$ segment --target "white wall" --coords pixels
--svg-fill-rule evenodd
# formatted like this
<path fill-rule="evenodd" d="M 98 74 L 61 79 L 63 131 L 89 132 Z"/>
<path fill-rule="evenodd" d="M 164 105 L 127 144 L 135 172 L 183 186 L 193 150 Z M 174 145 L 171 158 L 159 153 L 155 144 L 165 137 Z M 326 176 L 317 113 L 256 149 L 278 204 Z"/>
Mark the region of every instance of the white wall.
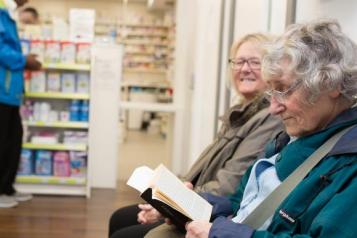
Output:
<path fill-rule="evenodd" d="M 221 1 L 213 0 L 197 0 L 197 18 L 195 48 L 195 67 L 193 81 L 192 115 L 191 146 L 190 165 L 195 161 L 206 146 L 212 142 L 214 137 L 216 102 L 217 98 L 217 94 L 219 55 L 220 23 L 221 11 Z"/>
<path fill-rule="evenodd" d="M 297 0 L 296 22 L 303 22 L 323 17 L 326 18 L 334 18 L 338 20 L 342 27 L 342 30 L 348 35 L 357 43 L 357 32 L 356 28 L 357 16 L 357 1 L 355 0 Z"/>
<path fill-rule="evenodd" d="M 278 35 L 279 34 L 283 33 L 286 26 L 286 22 L 287 12 L 286 13 L 287 7 L 287 1 L 289 0 L 270 0 L 270 12 L 268 21 L 269 21 L 268 31 L 272 34 Z"/>
<path fill-rule="evenodd" d="M 258 32 L 263 31 L 261 32 L 267 31 L 268 27 L 268 9 L 269 1 L 265 0 L 266 1 L 256 0 L 236 0 L 236 5 L 235 16 L 236 14 L 235 23 L 235 39 L 241 38 L 243 36 L 248 33 Z"/>
<path fill-rule="evenodd" d="M 174 97 L 174 103 L 177 108 L 175 116 L 174 126 L 173 143 L 172 170 L 176 173 L 184 174 L 187 170 L 189 163 L 190 165 L 191 131 L 191 113 L 192 81 L 194 66 L 195 51 L 196 23 L 196 9 L 197 11 L 196 1 L 188 0 L 178 0 L 176 7 L 176 32 L 175 59 L 174 88 L 175 88 Z"/>

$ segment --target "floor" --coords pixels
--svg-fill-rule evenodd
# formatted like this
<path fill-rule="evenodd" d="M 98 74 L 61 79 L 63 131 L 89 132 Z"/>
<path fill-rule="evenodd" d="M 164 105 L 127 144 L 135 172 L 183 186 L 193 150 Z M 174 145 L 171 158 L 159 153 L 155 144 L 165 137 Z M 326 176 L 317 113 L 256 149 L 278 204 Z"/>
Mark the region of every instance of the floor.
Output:
<path fill-rule="evenodd" d="M 154 168 L 160 163 L 167 164 L 169 160 L 166 140 L 161 135 L 153 135 L 138 131 L 132 131 L 127 134 L 126 142 L 119 145 L 120 149 L 119 167 L 118 168 L 119 180 L 117 190 L 107 189 L 93 189 L 91 198 L 60 196 L 35 196 L 33 200 L 21 203 L 18 207 L 9 209 L 0 209 L 0 238 L 106 238 L 108 233 L 108 221 L 111 213 L 117 208 L 141 201 L 138 196 L 137 192 L 125 185 L 125 182 L 135 167 L 143 165 L 147 165 Z"/>
<path fill-rule="evenodd" d="M 93 189 L 91 198 L 59 196 L 35 196 L 33 200 L 21 203 L 16 208 L 4 209 L 0 209 L 0 237 L 4 238 L 98 238 L 107 237 L 108 231 L 108 222 L 110 215 L 116 208 L 139 202 L 138 193 L 124 185 L 124 182 L 120 182 L 117 190 L 105 189 Z"/>
<path fill-rule="evenodd" d="M 135 168 L 140 166 L 145 165 L 153 169 L 157 167 L 161 163 L 167 166 L 169 165 L 170 157 L 169 153 L 170 149 L 168 140 L 167 140 L 162 136 L 158 134 L 150 134 L 144 131 L 132 130 L 127 132 L 127 134 L 124 142 L 119 145 L 118 175 L 118 179 L 123 180 L 127 180 Z"/>

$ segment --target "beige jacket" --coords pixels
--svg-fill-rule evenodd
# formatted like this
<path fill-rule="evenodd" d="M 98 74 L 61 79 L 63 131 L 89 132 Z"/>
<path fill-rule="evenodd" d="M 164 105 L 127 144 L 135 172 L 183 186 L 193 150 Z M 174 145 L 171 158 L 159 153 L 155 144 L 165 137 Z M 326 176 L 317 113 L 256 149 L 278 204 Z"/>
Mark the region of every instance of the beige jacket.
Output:
<path fill-rule="evenodd" d="M 222 128 L 213 143 L 206 148 L 185 177 L 186 181 L 191 181 L 194 185 L 195 192 L 208 192 L 220 195 L 225 195 L 233 193 L 246 169 L 254 162 L 257 157 L 264 149 L 265 145 L 279 133 L 283 130 L 283 126 L 280 120 L 269 113 L 267 108 L 269 105 L 264 99 L 259 98 L 245 107 L 237 106 L 232 107 L 223 117 L 223 123 Z"/>

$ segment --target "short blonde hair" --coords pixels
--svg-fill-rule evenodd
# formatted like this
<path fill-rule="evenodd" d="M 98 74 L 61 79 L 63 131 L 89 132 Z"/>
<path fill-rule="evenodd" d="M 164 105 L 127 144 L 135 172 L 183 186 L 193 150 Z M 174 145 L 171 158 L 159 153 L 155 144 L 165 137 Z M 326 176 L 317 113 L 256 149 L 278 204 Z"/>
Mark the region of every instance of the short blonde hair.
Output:
<path fill-rule="evenodd" d="M 230 58 L 234 58 L 237 52 L 243 43 L 249 42 L 253 42 L 258 44 L 261 45 L 261 49 L 263 50 L 263 45 L 271 41 L 272 39 L 272 37 L 268 35 L 261 33 L 251 33 L 253 34 L 248 34 L 236 41 L 232 44 L 230 51 Z"/>

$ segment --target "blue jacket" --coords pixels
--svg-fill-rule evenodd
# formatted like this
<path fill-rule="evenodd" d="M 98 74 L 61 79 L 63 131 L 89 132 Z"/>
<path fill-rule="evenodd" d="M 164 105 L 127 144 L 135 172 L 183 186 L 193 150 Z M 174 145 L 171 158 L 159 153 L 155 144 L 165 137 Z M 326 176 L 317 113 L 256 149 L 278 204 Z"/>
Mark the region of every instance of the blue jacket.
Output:
<path fill-rule="evenodd" d="M 16 25 L 15 21 L 11 18 L 7 10 L 3 8 L 0 8 L 0 103 L 17 106 L 21 104 L 22 97 L 24 89 L 24 80 L 23 73 L 26 62 L 26 58 L 22 53 L 20 40 L 18 36 Z"/>
<path fill-rule="evenodd" d="M 209 234 L 209 238 L 229 238 L 233 237 L 250 238 L 285 238 L 292 237 L 307 238 L 312 237 L 335 238 L 339 237 L 350 238 L 357 238 L 357 227 L 355 223 L 357 218 L 357 127 L 356 126 L 343 136 L 323 160 L 316 166 L 308 174 L 287 197 L 276 211 L 268 229 L 263 231 L 256 231 L 246 225 L 234 223 L 225 217 L 238 209 L 250 170 L 244 176 L 239 187 L 236 192 L 230 199 L 205 194 L 208 201 L 214 205 L 214 221 Z M 357 124 L 357 106 L 340 114 L 327 128 L 312 135 L 300 138 L 286 146 L 281 152 L 276 164 L 277 174 L 282 181 L 293 171 L 314 151 L 336 132 L 348 126 Z"/>

